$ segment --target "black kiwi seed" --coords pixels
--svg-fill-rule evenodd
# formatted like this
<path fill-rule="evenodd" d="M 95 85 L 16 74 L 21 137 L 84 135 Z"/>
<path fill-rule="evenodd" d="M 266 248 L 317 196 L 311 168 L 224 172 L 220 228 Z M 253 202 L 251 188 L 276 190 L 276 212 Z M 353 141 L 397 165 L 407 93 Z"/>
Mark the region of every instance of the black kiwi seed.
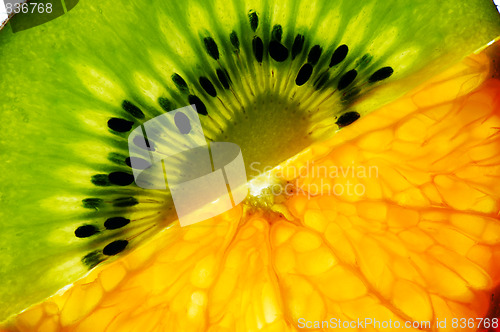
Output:
<path fill-rule="evenodd" d="M 147 168 L 151 167 L 151 163 L 141 158 L 135 157 L 128 157 L 125 159 L 125 163 L 130 167 L 134 169 L 143 170 L 147 169 Z"/>
<path fill-rule="evenodd" d="M 258 26 L 259 21 L 258 16 L 255 11 L 250 11 L 250 13 L 248 15 L 251 29 L 255 32 Z"/>
<path fill-rule="evenodd" d="M 159 97 L 158 100 L 158 102 L 160 106 L 164 111 L 169 112 L 173 109 L 172 103 L 168 99 L 163 97 Z"/>
<path fill-rule="evenodd" d="M 177 112 L 174 116 L 174 122 L 180 133 L 185 135 L 190 133 L 191 129 L 192 129 L 191 124 L 188 117 L 182 112 Z"/>
<path fill-rule="evenodd" d="M 205 105 L 201 100 L 200 98 L 194 95 L 190 95 L 189 94 L 188 99 L 189 104 L 193 104 L 196 106 L 196 110 L 198 114 L 204 115 L 208 115 L 207 109 Z"/>
<path fill-rule="evenodd" d="M 204 42 L 207 53 L 215 60 L 218 60 L 219 58 L 219 52 L 218 47 L 216 43 L 212 37 L 206 37 L 205 39 L 204 37 Z"/>
<path fill-rule="evenodd" d="M 106 174 L 96 174 L 91 177 L 91 183 L 97 186 L 107 186 L 111 185 L 110 180 L 109 182 L 108 175 Z"/>
<path fill-rule="evenodd" d="M 348 46 L 344 44 L 344 45 L 339 46 L 334 52 L 331 58 L 331 60 L 329 66 L 330 67 L 332 67 L 338 64 L 343 61 L 346 57 L 348 53 Z"/>
<path fill-rule="evenodd" d="M 104 224 L 105 228 L 109 230 L 113 230 L 118 229 L 125 226 L 130 223 L 130 219 L 127 219 L 123 217 L 111 217 L 106 220 Z"/>
<path fill-rule="evenodd" d="M 273 27 L 272 34 L 271 32 L 272 39 L 277 40 L 275 41 L 281 42 L 283 30 L 281 25 L 276 25 Z"/>
<path fill-rule="evenodd" d="M 171 78 L 174 83 L 179 90 L 182 91 L 187 91 L 188 89 L 187 83 L 186 82 L 179 74 L 175 73 L 174 73 Z"/>
<path fill-rule="evenodd" d="M 82 200 L 83 206 L 84 208 L 91 209 L 97 209 L 102 205 L 103 201 L 102 199 L 98 198 L 87 198 Z"/>
<path fill-rule="evenodd" d="M 349 112 L 345 113 L 339 117 L 336 123 L 340 128 L 347 126 L 351 124 L 355 121 L 360 118 L 360 114 L 356 112 L 352 111 L 353 112 Z"/>
<path fill-rule="evenodd" d="M 387 66 L 379 69 L 369 77 L 369 82 L 372 83 L 383 80 L 389 77 L 393 74 L 394 71 L 392 67 Z"/>
<path fill-rule="evenodd" d="M 281 62 L 285 61 L 288 57 L 288 49 L 279 42 L 274 40 L 269 43 L 269 53 L 272 58 L 277 62 Z"/>
<path fill-rule="evenodd" d="M 263 43 L 261 39 L 262 38 L 255 36 L 252 42 L 253 52 L 257 62 L 261 63 L 263 59 Z"/>
<path fill-rule="evenodd" d="M 118 132 L 127 132 L 131 130 L 133 125 L 134 125 L 134 122 L 119 118 L 112 118 L 108 120 L 107 124 L 110 129 L 115 131 Z"/>
<path fill-rule="evenodd" d="M 311 64 L 307 63 L 306 62 L 301 68 L 298 73 L 295 81 L 297 86 L 301 86 L 307 82 L 311 76 L 313 71 L 313 68 Z"/>
<path fill-rule="evenodd" d="M 304 36 L 300 34 L 298 34 L 295 38 L 294 42 L 292 46 L 292 60 L 295 59 L 298 54 L 302 51 L 304 43 Z"/>
<path fill-rule="evenodd" d="M 122 103 L 122 108 L 127 112 L 133 116 L 133 117 L 141 119 L 145 118 L 145 116 L 143 112 L 135 105 L 129 101 L 125 100 Z"/>
<path fill-rule="evenodd" d="M 312 47 L 308 55 L 308 62 L 312 65 L 314 66 L 318 61 L 320 57 L 322 52 L 322 48 L 318 45 L 316 45 Z"/>
<path fill-rule="evenodd" d="M 238 37 L 236 32 L 233 30 L 230 35 L 230 40 L 232 45 L 238 50 L 239 50 L 240 45 Z"/>
<path fill-rule="evenodd" d="M 99 232 L 98 228 L 96 226 L 92 225 L 82 225 L 77 228 L 74 233 L 76 237 L 81 238 L 86 238 L 91 236 L 94 235 Z"/>
<path fill-rule="evenodd" d="M 155 148 L 153 142 L 148 140 L 148 139 L 143 136 L 136 136 L 135 138 L 134 136 L 133 142 L 136 146 L 142 149 L 150 151 L 155 151 Z"/>
<path fill-rule="evenodd" d="M 121 252 L 125 249 L 128 244 L 128 240 L 117 240 L 110 243 L 103 248 L 103 254 L 108 256 L 112 256 L 117 254 Z"/>
<path fill-rule="evenodd" d="M 113 206 L 118 207 L 129 207 L 137 205 L 139 203 L 137 199 L 133 197 L 126 197 L 124 198 L 119 198 L 114 200 L 113 205 Z"/>
<path fill-rule="evenodd" d="M 225 89 L 229 89 L 229 84 L 228 77 L 225 71 L 221 69 L 217 69 L 216 72 L 218 78 L 220 82 Z"/>
<path fill-rule="evenodd" d="M 108 175 L 108 180 L 109 178 L 110 183 L 121 186 L 126 186 L 132 184 L 134 181 L 134 176 L 131 174 L 125 172 L 121 172 L 117 171 L 119 172 L 113 172 Z"/>
<path fill-rule="evenodd" d="M 202 77 L 199 78 L 199 82 L 202 87 L 205 91 L 206 93 L 213 97 L 216 97 L 217 95 L 216 89 L 215 88 L 211 81 L 207 78 L 202 76 Z"/>
<path fill-rule="evenodd" d="M 354 69 L 352 69 L 344 74 L 340 79 L 338 85 L 338 90 L 342 90 L 349 86 L 355 79 L 357 76 L 357 71 Z"/>

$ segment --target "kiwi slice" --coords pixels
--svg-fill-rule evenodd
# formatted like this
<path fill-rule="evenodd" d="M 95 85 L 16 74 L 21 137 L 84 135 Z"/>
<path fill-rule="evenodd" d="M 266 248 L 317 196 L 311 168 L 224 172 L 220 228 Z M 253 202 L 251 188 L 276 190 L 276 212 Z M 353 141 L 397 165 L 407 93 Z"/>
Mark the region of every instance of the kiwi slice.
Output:
<path fill-rule="evenodd" d="M 157 232 L 175 227 L 176 214 L 168 190 L 144 190 L 135 185 L 131 166 L 149 168 L 147 159 L 131 160 L 128 154 L 128 134 L 139 125 L 166 112 L 193 104 L 199 114 L 207 140 L 233 142 L 241 146 L 247 169 L 260 171 L 284 161 L 316 141 L 328 138 L 379 106 L 392 100 L 486 44 L 500 35 L 500 20 L 492 2 L 488 0 L 401 1 L 397 0 L 334 1 L 328 0 L 303 1 L 235 0 L 142 1 L 82 0 L 70 12 L 47 23 L 14 34 L 8 24 L 0 33 L 0 116 L 2 162 L 0 176 L 0 321 L 41 300 L 74 281 L 102 262 L 125 253 Z M 156 142 L 149 140 L 147 146 L 138 141 L 139 148 L 154 149 Z"/>

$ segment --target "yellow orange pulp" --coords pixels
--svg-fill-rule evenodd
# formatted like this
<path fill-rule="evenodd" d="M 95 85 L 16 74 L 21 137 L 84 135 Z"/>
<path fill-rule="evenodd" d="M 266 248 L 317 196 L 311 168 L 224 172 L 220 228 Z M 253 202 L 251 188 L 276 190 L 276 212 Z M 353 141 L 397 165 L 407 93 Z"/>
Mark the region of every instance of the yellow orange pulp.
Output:
<path fill-rule="evenodd" d="M 492 294 L 500 281 L 500 199 L 500 81 L 490 77 L 488 57 L 483 54 L 473 56 L 401 99 L 361 119 L 337 133 L 331 140 L 313 145 L 275 171 L 291 184 L 292 192 L 282 203 L 283 214 L 245 208 L 241 205 L 213 219 L 187 227 L 175 226 L 164 231 L 148 243 L 113 263 L 101 266 L 67 289 L 15 317 L 5 329 L 27 331 L 300 331 L 300 322 L 329 321 L 333 318 L 347 321 L 367 318 L 403 323 L 431 321 L 433 326 L 422 330 L 457 331 L 463 328 L 452 326 L 452 319 L 489 317 Z M 372 167 L 376 174 L 331 174 L 336 167 Z M 348 182 L 364 189 L 363 195 L 339 194 L 340 188 Z M 436 326 L 436 319 L 447 320 L 447 328 Z M 371 326 L 363 331 L 384 330 Z"/>

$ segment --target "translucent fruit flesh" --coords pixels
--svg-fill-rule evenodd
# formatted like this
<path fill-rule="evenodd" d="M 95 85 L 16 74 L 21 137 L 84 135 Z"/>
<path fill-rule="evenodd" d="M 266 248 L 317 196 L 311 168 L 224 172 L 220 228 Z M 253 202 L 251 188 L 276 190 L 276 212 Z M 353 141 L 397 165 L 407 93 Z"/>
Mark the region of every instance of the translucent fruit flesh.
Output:
<path fill-rule="evenodd" d="M 277 215 L 263 217 L 260 213 L 244 215 L 242 205 L 212 220 L 185 228 L 174 228 L 161 233 L 149 244 L 110 264 L 99 267 L 67 290 L 24 312 L 12 320 L 9 330 L 40 331 L 296 331 L 300 317 L 310 322 L 335 318 L 346 320 L 369 317 L 382 321 L 431 321 L 448 318 L 448 331 L 461 329 L 450 327 L 452 318 L 487 317 L 492 292 L 500 281 L 500 271 L 496 263 L 500 258 L 499 188 L 500 165 L 500 81 L 496 79 L 485 80 L 488 60 L 479 56 L 471 58 L 405 97 L 359 120 L 355 126 L 345 128 L 329 141 L 314 145 L 283 167 L 282 175 L 300 190 L 284 203 L 293 217 L 292 223 Z M 377 176 L 334 176 L 321 170 L 350 165 L 378 168 Z M 367 192 L 362 196 L 314 192 L 315 188 L 333 188 L 348 181 L 363 184 Z M 305 166 L 308 171 L 297 178 L 292 171 Z"/>
<path fill-rule="evenodd" d="M 339 120 L 350 110 L 362 117 L 457 62 L 500 35 L 500 21 L 491 0 L 435 1 L 364 0 L 361 5 L 354 1 L 306 0 L 275 1 L 259 0 L 200 0 L 178 1 L 151 0 L 146 7 L 143 0 L 111 1 L 80 0 L 76 7 L 62 17 L 13 35 L 9 25 L 0 32 L 0 92 L 0 149 L 4 157 L 0 174 L 0 281 L 0 322 L 46 298 L 82 277 L 96 265 L 126 254 L 175 222 L 174 206 L 169 191 L 142 190 L 133 182 L 126 132 L 161 114 L 194 102 L 199 108 L 205 135 L 211 140 L 240 142 L 245 158 L 273 167 L 319 139 L 335 135 Z M 333 55 L 344 44 L 350 49 L 344 60 L 331 66 Z M 126 226 L 110 229 L 105 225 L 112 217 L 125 220 Z M 292 58 L 294 40 L 300 35 L 304 37 L 304 47 Z M 268 98 L 266 110 L 253 107 L 264 94 Z M 80 238 L 82 228 L 93 234 Z M 289 56 L 285 61 L 282 52 L 286 45 Z M 311 75 L 307 83 L 302 67 Z M 279 210 L 291 218 L 283 204 Z M 242 119 L 243 107 L 249 120 Z M 259 134 L 255 141 L 246 138 Z M 254 48 L 254 40 L 263 44 Z M 276 49 L 278 39 L 283 44 Z M 315 117 L 304 116 L 315 112 Z"/>

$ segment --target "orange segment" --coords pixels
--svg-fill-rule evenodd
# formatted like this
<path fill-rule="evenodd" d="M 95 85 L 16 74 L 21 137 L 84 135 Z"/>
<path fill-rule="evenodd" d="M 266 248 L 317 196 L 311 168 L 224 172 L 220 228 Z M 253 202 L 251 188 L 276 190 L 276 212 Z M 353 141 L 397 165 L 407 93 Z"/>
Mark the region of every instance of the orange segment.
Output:
<path fill-rule="evenodd" d="M 486 74 L 486 59 L 476 55 L 412 94 L 359 120 L 355 125 L 343 129 L 332 139 L 312 147 L 284 166 L 281 173 L 296 189 L 284 203 L 293 220 L 288 220 L 276 213 L 254 212 L 245 214 L 241 206 L 211 220 L 184 228 L 174 227 L 167 229 L 149 243 L 117 261 L 97 268 L 69 289 L 22 313 L 13 320 L 9 330 L 30 331 L 296 331 L 305 326 L 317 331 L 324 330 L 316 323 L 371 319 L 371 324 L 358 330 L 380 331 L 384 322 L 442 331 L 463 330 L 451 325 L 454 318 L 487 317 L 493 288 L 500 283 L 500 271 L 496 265 L 500 258 L 499 186 L 495 185 L 500 176 L 500 81 L 491 79 L 475 90 Z M 446 326 L 436 324 L 436 319 L 448 321 Z"/>

